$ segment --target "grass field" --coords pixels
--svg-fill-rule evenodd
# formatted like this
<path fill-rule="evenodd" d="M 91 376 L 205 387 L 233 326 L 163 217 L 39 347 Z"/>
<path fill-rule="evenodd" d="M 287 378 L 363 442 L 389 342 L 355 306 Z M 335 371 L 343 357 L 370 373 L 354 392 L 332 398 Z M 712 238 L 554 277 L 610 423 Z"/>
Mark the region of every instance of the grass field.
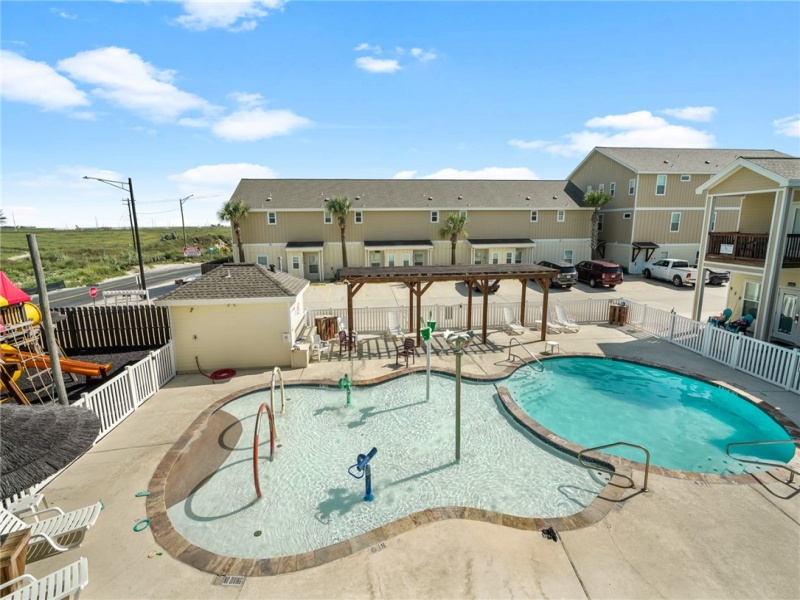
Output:
<path fill-rule="evenodd" d="M 47 283 L 53 283 L 64 280 L 68 287 L 86 285 L 125 274 L 133 268 L 138 268 L 138 258 L 131 231 L 124 229 L 93 229 L 67 230 L 1 227 L 0 232 L 0 267 L 17 286 L 24 288 L 36 286 L 29 253 L 27 234 L 35 234 Z M 203 262 L 230 255 L 231 239 L 229 227 L 210 227 L 192 228 L 186 227 L 187 246 L 199 246 L 202 250 L 201 257 L 187 258 L 183 257 L 183 234 L 181 228 L 139 228 L 144 266 L 176 262 Z"/>

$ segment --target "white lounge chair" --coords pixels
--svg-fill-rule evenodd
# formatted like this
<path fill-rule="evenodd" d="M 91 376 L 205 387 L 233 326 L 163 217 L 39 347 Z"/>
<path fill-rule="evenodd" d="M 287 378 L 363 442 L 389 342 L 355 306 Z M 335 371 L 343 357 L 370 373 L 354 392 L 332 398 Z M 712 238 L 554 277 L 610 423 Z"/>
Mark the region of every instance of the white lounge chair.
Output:
<path fill-rule="evenodd" d="M 72 596 L 77 600 L 81 592 L 88 583 L 88 560 L 82 556 L 79 560 L 45 577 L 37 579 L 28 573 L 0 585 L 0 591 L 18 584 L 23 584 L 4 598 L 4 600 L 57 600 Z"/>
<path fill-rule="evenodd" d="M 549 333 L 558 334 L 564 332 L 564 327 L 554 321 L 551 316 L 548 315 L 547 326 L 547 332 Z M 535 320 L 533 328 L 536 329 L 541 330 L 542 322 L 541 320 Z"/>
<path fill-rule="evenodd" d="M 512 309 L 508 307 L 504 307 L 504 329 L 511 333 L 518 335 L 524 334 L 526 330 L 517 319 L 514 315 Z"/>
<path fill-rule="evenodd" d="M 554 309 L 555 313 L 554 323 L 556 323 L 565 329 L 566 331 L 575 333 L 580 330 L 580 325 L 571 320 L 567 314 L 565 307 L 557 304 Z"/>
<path fill-rule="evenodd" d="M 329 341 L 323 341 L 320 336 L 316 334 L 311 336 L 311 347 L 312 357 L 319 361 L 321 361 L 323 355 L 327 355 L 330 359 L 331 351 L 331 347 Z"/>
<path fill-rule="evenodd" d="M 61 508 L 53 507 L 40 511 L 35 511 L 25 515 L 26 519 L 33 517 L 40 519 L 31 524 L 31 532 L 28 546 L 27 557 L 28 562 L 48 556 L 54 552 L 63 552 L 80 545 L 83 541 L 86 532 L 96 521 L 103 506 L 101 502 L 65 513 Z M 47 518 L 41 517 L 49 512 L 57 515 Z"/>
<path fill-rule="evenodd" d="M 387 337 L 393 340 L 397 340 L 402 341 L 405 337 L 405 333 L 400 325 L 399 318 L 396 312 L 387 312 L 387 319 L 388 324 L 387 331 Z"/>

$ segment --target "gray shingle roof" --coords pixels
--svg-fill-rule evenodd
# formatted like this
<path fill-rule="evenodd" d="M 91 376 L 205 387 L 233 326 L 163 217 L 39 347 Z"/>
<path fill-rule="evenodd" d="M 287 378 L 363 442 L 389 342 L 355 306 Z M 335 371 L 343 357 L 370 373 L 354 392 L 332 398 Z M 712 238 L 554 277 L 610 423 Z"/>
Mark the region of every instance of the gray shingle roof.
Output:
<path fill-rule="evenodd" d="M 186 304 L 199 300 L 215 300 L 226 301 L 265 298 L 294 298 L 309 285 L 309 281 L 278 271 L 273 273 L 261 265 L 244 263 L 222 265 L 192 281 L 155 300 L 156 303 L 173 304 Z"/>
<path fill-rule="evenodd" d="M 757 158 L 748 156 L 744 156 L 745 159 L 754 164 L 770 171 L 784 178 L 791 180 L 800 180 L 800 158 Z"/>
<path fill-rule="evenodd" d="M 597 151 L 624 164 L 635 171 L 649 173 L 675 173 L 690 174 L 694 173 L 715 174 L 741 156 L 755 157 L 791 157 L 785 153 L 773 150 L 726 149 L 632 148 L 610 147 L 596 147 Z"/>
<path fill-rule="evenodd" d="M 438 180 L 416 179 L 412 180 L 392 179 L 242 179 L 232 195 L 232 199 L 241 200 L 252 209 L 296 210 L 323 209 L 326 197 L 345 196 L 351 201 L 354 210 L 365 209 L 431 209 L 523 208 L 540 209 L 582 208 L 583 192 L 567 180 Z"/>

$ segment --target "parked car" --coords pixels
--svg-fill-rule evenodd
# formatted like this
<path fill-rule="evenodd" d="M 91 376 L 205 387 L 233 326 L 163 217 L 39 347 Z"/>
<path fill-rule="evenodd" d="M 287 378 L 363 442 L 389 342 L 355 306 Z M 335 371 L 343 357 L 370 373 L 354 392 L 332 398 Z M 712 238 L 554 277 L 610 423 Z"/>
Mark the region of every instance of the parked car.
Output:
<path fill-rule="evenodd" d="M 488 292 L 489 294 L 493 294 L 499 290 L 500 285 L 499 281 L 495 281 L 489 285 Z M 473 291 L 477 293 L 481 293 L 481 290 L 477 282 L 473 286 Z"/>
<path fill-rule="evenodd" d="M 718 271 L 706 268 L 706 283 L 710 285 L 721 285 L 729 281 L 730 281 L 730 273 L 727 271 Z M 692 266 L 696 268 L 697 264 Z"/>
<path fill-rule="evenodd" d="M 613 288 L 623 282 L 623 275 L 622 268 L 617 264 L 600 260 L 587 260 L 576 265 L 577 275 L 577 280 L 588 282 L 591 287 L 595 287 L 599 285 L 607 286 Z"/>
<path fill-rule="evenodd" d="M 697 268 L 691 268 L 687 260 L 673 259 L 666 258 L 650 263 L 645 263 L 642 273 L 646 279 L 653 278 L 672 282 L 676 287 L 680 287 L 686 284 L 695 286 L 698 276 Z"/>
<path fill-rule="evenodd" d="M 577 281 L 577 271 L 574 264 L 563 261 L 550 261 L 545 260 L 538 262 L 538 265 L 559 271 L 559 274 L 551 280 L 550 287 L 562 287 L 571 288 Z"/>
<path fill-rule="evenodd" d="M 198 274 L 193 274 L 188 276 L 181 278 L 175 280 L 175 284 L 179 286 L 189 283 L 198 279 L 202 275 Z"/>

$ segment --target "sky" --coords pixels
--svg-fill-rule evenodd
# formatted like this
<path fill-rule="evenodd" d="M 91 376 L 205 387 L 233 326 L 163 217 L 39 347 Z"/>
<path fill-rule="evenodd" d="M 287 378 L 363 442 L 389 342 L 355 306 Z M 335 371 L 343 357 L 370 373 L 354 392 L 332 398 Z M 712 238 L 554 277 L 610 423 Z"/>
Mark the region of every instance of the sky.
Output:
<path fill-rule="evenodd" d="M 688 147 L 774 149 L 800 157 L 800 2 L 359 2 L 270 0 L 259 2 L 60 2 L 3 0 L 0 6 L 0 162 L 2 208 L 9 225 L 64 228 L 129 227 L 127 180 L 131 178 L 139 226 L 181 227 L 181 199 L 186 225 L 217 224 L 216 213 L 242 178 L 396 178 L 565 179 L 594 146 Z M 83 176 L 123 182 L 123 190 Z"/>

